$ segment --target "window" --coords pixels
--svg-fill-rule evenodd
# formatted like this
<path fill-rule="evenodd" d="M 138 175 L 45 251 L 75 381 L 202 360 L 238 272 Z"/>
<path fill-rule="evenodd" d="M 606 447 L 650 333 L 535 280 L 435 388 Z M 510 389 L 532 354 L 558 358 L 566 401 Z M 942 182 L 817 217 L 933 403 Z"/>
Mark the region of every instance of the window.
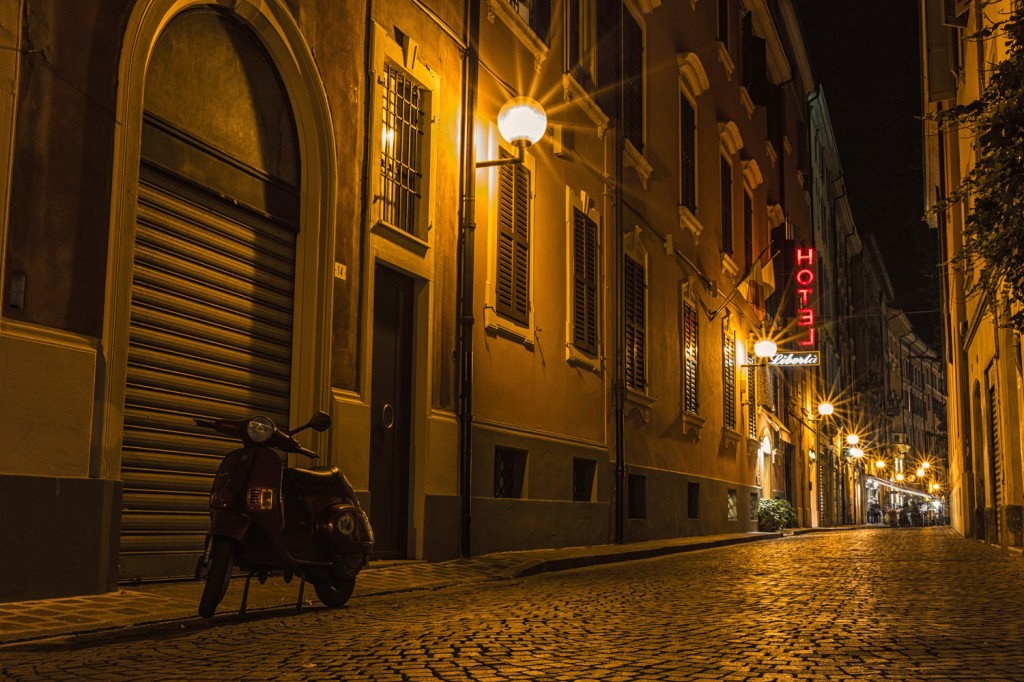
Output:
<path fill-rule="evenodd" d="M 735 337 L 734 333 L 726 327 L 723 332 L 723 424 L 725 428 L 735 431 L 737 426 L 736 411 L 736 358 Z"/>
<path fill-rule="evenodd" d="M 628 474 L 628 517 L 631 519 L 646 519 L 646 477 L 641 475 Z"/>
<path fill-rule="evenodd" d="M 596 82 L 596 51 L 595 47 L 596 23 L 596 15 L 594 7 L 594 0 L 566 0 L 566 69 L 585 90 L 592 91 Z"/>
<path fill-rule="evenodd" d="M 697 141 L 696 114 L 695 107 L 684 93 L 680 92 L 680 204 L 689 209 L 692 214 L 696 214 L 696 163 Z"/>
<path fill-rule="evenodd" d="M 699 332 L 699 320 L 696 307 L 689 302 L 685 302 L 683 306 L 683 378 L 684 382 L 683 397 L 683 411 L 690 414 L 697 414 L 699 409 L 698 394 L 699 367 L 698 362 Z"/>
<path fill-rule="evenodd" d="M 531 171 L 523 164 L 499 166 L 498 192 L 496 290 L 496 309 L 498 314 L 523 325 L 529 325 L 530 291 L 530 207 Z M 511 153 L 502 149 L 500 158 L 511 158 Z"/>
<path fill-rule="evenodd" d="M 594 481 L 596 469 L 596 461 L 587 459 L 575 458 L 573 460 L 572 483 L 573 501 L 580 501 L 589 502 L 593 500 L 593 495 Z"/>
<path fill-rule="evenodd" d="M 758 508 L 760 496 L 758 492 L 751 492 L 750 495 L 750 510 L 749 517 L 751 521 L 758 521 Z"/>
<path fill-rule="evenodd" d="M 597 246 L 598 230 L 596 221 L 578 208 L 572 207 L 572 277 L 572 343 L 577 348 L 590 354 L 596 354 L 598 343 L 598 250 Z"/>
<path fill-rule="evenodd" d="M 744 273 L 750 272 L 753 264 L 754 255 L 753 251 L 754 247 L 753 242 L 753 208 L 751 195 L 745 191 L 743 193 L 743 228 L 744 250 Z"/>
<path fill-rule="evenodd" d="M 645 314 L 646 292 L 646 275 L 644 266 L 629 256 L 625 256 L 625 363 L 626 385 L 628 389 L 642 393 L 646 392 L 647 379 L 646 374 L 646 326 Z"/>
<path fill-rule="evenodd" d="M 729 161 L 723 156 L 721 160 L 721 200 L 722 252 L 731 256 L 733 252 L 732 193 L 732 167 Z"/>
<path fill-rule="evenodd" d="M 687 487 L 687 515 L 689 519 L 696 519 L 700 518 L 700 484 L 695 482 L 688 482 Z"/>
<path fill-rule="evenodd" d="M 718 0 L 717 5 L 717 39 L 728 48 L 729 44 L 729 4 L 728 0 Z"/>
<path fill-rule="evenodd" d="M 551 0 L 508 0 L 514 10 L 540 39 L 546 42 L 550 25 Z"/>
<path fill-rule="evenodd" d="M 527 451 L 499 447 L 495 449 L 494 468 L 494 498 L 521 498 L 523 494 L 523 486 L 526 463 Z"/>
<path fill-rule="evenodd" d="M 382 110 L 382 140 L 379 196 L 380 220 L 411 234 L 417 234 L 417 219 L 422 200 L 423 150 L 424 98 L 423 89 L 398 68 L 386 63 L 382 79 L 385 93 Z"/>
<path fill-rule="evenodd" d="M 732 521 L 738 521 L 737 492 L 734 488 L 727 491 L 727 520 Z"/>
<path fill-rule="evenodd" d="M 643 28 L 640 23 L 628 8 L 623 7 L 623 83 L 624 115 L 623 122 L 625 139 L 631 143 L 637 152 L 644 153 L 644 39 Z"/>
<path fill-rule="evenodd" d="M 754 355 L 748 353 L 747 356 L 747 413 L 748 421 L 747 425 L 748 429 L 747 436 L 751 439 L 757 439 L 757 392 L 756 359 Z"/>

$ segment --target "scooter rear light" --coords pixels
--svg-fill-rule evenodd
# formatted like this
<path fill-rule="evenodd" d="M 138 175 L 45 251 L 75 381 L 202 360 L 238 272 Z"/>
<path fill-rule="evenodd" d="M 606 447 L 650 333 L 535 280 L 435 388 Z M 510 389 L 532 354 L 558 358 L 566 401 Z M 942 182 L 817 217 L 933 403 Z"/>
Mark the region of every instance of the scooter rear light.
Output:
<path fill-rule="evenodd" d="M 248 508 L 255 510 L 269 510 L 273 508 L 273 500 L 274 490 L 271 488 L 252 488 L 248 490 Z"/>

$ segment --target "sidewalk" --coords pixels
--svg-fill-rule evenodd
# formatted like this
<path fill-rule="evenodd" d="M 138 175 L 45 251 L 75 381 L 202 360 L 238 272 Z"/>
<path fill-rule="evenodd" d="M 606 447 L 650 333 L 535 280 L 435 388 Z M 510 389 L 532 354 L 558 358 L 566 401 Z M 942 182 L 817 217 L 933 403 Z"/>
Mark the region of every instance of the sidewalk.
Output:
<path fill-rule="evenodd" d="M 350 607 L 358 607 L 358 599 L 374 595 L 419 590 L 432 590 L 455 585 L 486 581 L 515 579 L 541 573 L 651 557 L 782 537 L 784 533 L 738 533 L 726 535 L 681 538 L 627 544 L 497 553 L 436 563 L 418 561 L 374 562 L 360 573 Z M 169 626 L 185 629 L 205 623 L 196 612 L 203 583 L 195 581 L 181 581 L 122 588 L 108 594 L 21 602 L 0 603 L 0 646 L 48 638 L 117 632 L 130 628 Z M 299 580 L 286 585 L 281 577 L 273 576 L 262 586 L 254 578 L 250 587 L 246 616 L 239 615 L 244 580 L 235 578 L 214 618 L 221 621 L 265 616 L 272 612 L 283 616 L 295 613 Z M 311 585 L 306 584 L 303 597 L 302 610 L 322 608 Z"/>

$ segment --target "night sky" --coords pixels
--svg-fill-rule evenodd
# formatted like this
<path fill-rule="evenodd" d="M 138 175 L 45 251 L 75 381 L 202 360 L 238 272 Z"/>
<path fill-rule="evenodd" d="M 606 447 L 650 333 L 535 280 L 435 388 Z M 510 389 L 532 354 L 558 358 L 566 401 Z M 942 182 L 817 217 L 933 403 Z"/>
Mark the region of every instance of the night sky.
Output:
<path fill-rule="evenodd" d="M 937 234 L 921 220 L 925 210 L 923 193 L 921 103 L 918 8 L 917 0 L 796 0 L 816 81 L 822 85 L 830 111 L 853 216 L 860 233 L 873 233 L 886 261 L 896 295 L 894 305 L 906 311 L 915 331 L 938 351 L 940 335 Z"/>

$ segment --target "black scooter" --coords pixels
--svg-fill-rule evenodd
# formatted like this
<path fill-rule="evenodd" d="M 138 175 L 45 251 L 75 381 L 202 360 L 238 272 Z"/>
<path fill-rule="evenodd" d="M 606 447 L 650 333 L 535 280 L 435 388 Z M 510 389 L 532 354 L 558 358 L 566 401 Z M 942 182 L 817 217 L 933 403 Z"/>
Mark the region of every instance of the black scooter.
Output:
<path fill-rule="evenodd" d="M 308 427 L 321 432 L 331 427 L 330 415 L 319 411 L 307 424 L 286 433 L 265 415 L 239 420 L 195 418 L 195 424 L 241 440 L 244 446 L 229 453 L 220 465 L 210 495 L 211 524 L 204 552 L 197 563 L 196 577 L 206 580 L 199 607 L 199 616 L 210 619 L 226 593 L 234 564 L 248 573 L 243 594 L 241 613 L 245 612 L 249 584 L 254 574 L 262 584 L 271 572 L 281 571 L 287 583 L 296 575 L 300 577 L 299 606 L 306 580 L 312 583 L 319 599 L 331 609 L 344 605 L 353 593 L 356 575 L 367 562 L 373 547 L 373 531 L 348 479 L 335 467 L 304 469 L 287 467 L 281 453 L 297 453 L 315 460 L 319 456 L 301 446 L 293 436 Z"/>

